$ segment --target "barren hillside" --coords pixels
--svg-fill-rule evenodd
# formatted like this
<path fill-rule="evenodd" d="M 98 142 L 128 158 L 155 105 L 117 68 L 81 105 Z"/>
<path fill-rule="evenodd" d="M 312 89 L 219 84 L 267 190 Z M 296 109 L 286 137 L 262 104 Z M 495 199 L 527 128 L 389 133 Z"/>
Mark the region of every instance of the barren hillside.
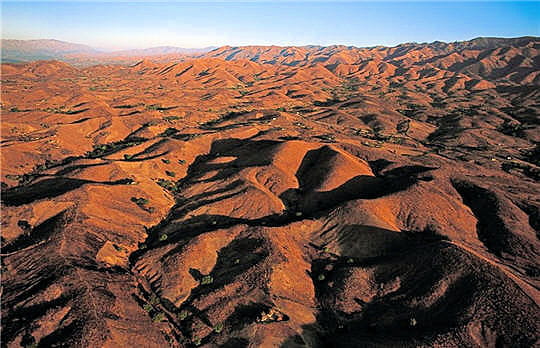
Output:
<path fill-rule="evenodd" d="M 148 58 L 130 66 L 98 65 L 81 68 L 54 60 L 2 65 L 1 181 L 2 189 L 2 346 L 9 347 L 448 347 L 530 347 L 538 345 L 539 319 L 540 99 L 540 39 L 530 37 L 515 39 L 484 38 L 458 43 L 405 44 L 394 47 L 222 47 L 193 58 L 162 63 Z"/>

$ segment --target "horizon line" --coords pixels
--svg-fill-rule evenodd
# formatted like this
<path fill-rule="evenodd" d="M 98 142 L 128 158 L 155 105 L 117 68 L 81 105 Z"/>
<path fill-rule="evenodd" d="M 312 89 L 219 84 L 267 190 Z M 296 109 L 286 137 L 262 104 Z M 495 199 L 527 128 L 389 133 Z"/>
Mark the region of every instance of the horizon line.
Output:
<path fill-rule="evenodd" d="M 201 47 L 189 47 L 172 45 L 163 45 L 133 48 L 111 49 L 100 48 L 89 44 L 62 40 L 53 38 L 44 38 L 22 39 L 6 38 L 2 37 L 1 40 L 22 41 L 56 41 L 71 44 L 85 46 L 102 53 L 110 53 L 126 51 L 145 50 L 159 48 L 171 48 L 191 50 L 202 50 L 207 49 L 214 50 L 223 47 L 277 47 L 322 47 L 343 46 L 357 48 L 388 47 L 394 47 L 407 44 L 423 44 L 444 43 L 448 44 L 452 43 L 465 42 L 480 39 L 509 39 L 532 38 L 540 38 L 540 36 L 532 35 L 524 35 L 522 36 L 505 37 L 501 36 L 476 36 L 472 38 L 449 41 L 439 40 L 419 42 L 420 41 L 409 41 L 403 42 L 393 45 L 387 45 L 381 44 L 366 46 L 362 46 L 339 43 L 327 45 L 317 44 L 300 44 L 290 45 L 268 44 L 259 44 L 237 45 L 226 44 L 222 45 L 212 45 Z"/>

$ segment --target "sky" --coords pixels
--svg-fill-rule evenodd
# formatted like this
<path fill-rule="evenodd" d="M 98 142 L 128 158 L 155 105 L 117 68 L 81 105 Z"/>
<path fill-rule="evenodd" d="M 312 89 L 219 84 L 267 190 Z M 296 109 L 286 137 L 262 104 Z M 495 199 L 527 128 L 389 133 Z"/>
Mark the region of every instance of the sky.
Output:
<path fill-rule="evenodd" d="M 342 44 L 362 47 L 380 45 L 392 46 L 404 42 L 461 41 L 481 36 L 514 37 L 531 35 L 540 37 L 540 2 L 532 1 L 504 2 L 500 1 L 460 2 L 424 1 L 415 2 L 357 1 L 334 2 L 316 1 L 293 2 L 289 1 L 260 2 L 255 0 L 236 2 L 214 0 L 210 2 L 149 2 L 59 1 L 53 2 L 1 1 L 2 39 L 53 39 L 84 44 L 106 50 L 171 46 L 191 48 L 228 45 L 323 45 Z"/>

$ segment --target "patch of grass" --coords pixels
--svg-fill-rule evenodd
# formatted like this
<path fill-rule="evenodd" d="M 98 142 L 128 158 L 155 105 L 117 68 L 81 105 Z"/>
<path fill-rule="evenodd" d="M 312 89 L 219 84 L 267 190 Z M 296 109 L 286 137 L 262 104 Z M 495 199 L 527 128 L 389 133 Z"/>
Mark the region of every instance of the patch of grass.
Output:
<path fill-rule="evenodd" d="M 43 110 L 43 111 L 51 113 L 55 113 L 71 115 L 72 114 L 77 114 L 87 110 L 88 109 L 78 110 L 69 109 L 64 106 L 61 106 L 57 108 L 47 108 Z"/>
<path fill-rule="evenodd" d="M 177 316 L 180 321 L 182 321 L 186 319 L 190 314 L 190 312 L 186 310 L 181 310 L 178 314 Z"/>
<path fill-rule="evenodd" d="M 156 182 L 157 184 L 168 191 L 172 192 L 170 193 L 175 193 L 179 191 L 177 184 L 169 180 L 159 178 Z"/>
<path fill-rule="evenodd" d="M 125 148 L 130 147 L 141 144 L 143 142 L 147 140 L 143 138 L 137 138 L 133 137 L 128 140 L 126 140 L 105 144 L 100 144 L 94 145 L 93 150 L 86 153 L 86 157 L 91 158 L 96 158 L 111 154 Z"/>
<path fill-rule="evenodd" d="M 176 106 L 164 107 L 158 104 L 152 104 L 150 105 L 146 105 L 145 108 L 146 110 L 151 111 L 163 111 L 170 110 L 176 108 Z"/>
<path fill-rule="evenodd" d="M 143 198 L 131 197 L 131 201 L 135 203 L 140 206 L 143 206 L 149 203 L 148 199 Z"/>
<path fill-rule="evenodd" d="M 172 121 L 181 119 L 181 117 L 179 116 L 167 116 L 163 117 L 163 120 L 168 121 Z"/>
<path fill-rule="evenodd" d="M 214 280 L 212 276 L 208 275 L 207 275 L 203 277 L 202 278 L 200 284 L 203 285 L 207 285 L 212 284 Z"/>
<path fill-rule="evenodd" d="M 156 104 L 152 104 L 151 105 L 147 105 L 146 104 L 145 109 L 151 111 L 156 111 L 160 109 L 160 106 Z"/>
<path fill-rule="evenodd" d="M 165 320 L 165 314 L 162 312 L 158 312 L 160 313 L 155 314 L 153 318 L 152 319 L 153 322 L 161 322 Z"/>
<path fill-rule="evenodd" d="M 221 333 L 224 327 L 223 323 L 219 323 L 215 325 L 213 329 L 215 333 Z"/>
<path fill-rule="evenodd" d="M 168 159 L 161 159 L 162 162 L 166 164 L 170 164 L 170 160 Z"/>
<path fill-rule="evenodd" d="M 130 154 L 124 154 L 123 156 L 125 160 L 129 160 L 133 159 L 134 155 Z"/>
<path fill-rule="evenodd" d="M 148 212 L 153 212 L 153 208 L 151 207 L 147 207 L 147 205 L 149 202 L 149 200 L 145 198 L 139 197 L 131 197 L 131 201 L 138 205 L 139 207 Z"/>
<path fill-rule="evenodd" d="M 152 294 L 149 301 L 151 303 L 149 304 L 156 305 L 160 303 L 160 302 L 159 298 L 154 294 Z"/>
<path fill-rule="evenodd" d="M 324 142 L 328 143 L 332 143 L 336 142 L 335 135 L 333 134 L 320 134 L 322 135 L 318 135 L 314 137 L 317 138 Z"/>
<path fill-rule="evenodd" d="M 173 171 L 169 171 L 167 170 L 165 171 L 166 175 L 167 175 L 171 177 L 175 177 L 176 175 L 177 174 Z"/>
<path fill-rule="evenodd" d="M 149 312 L 153 310 L 153 306 L 152 305 L 147 303 L 147 304 L 144 305 L 143 308 L 146 312 Z"/>

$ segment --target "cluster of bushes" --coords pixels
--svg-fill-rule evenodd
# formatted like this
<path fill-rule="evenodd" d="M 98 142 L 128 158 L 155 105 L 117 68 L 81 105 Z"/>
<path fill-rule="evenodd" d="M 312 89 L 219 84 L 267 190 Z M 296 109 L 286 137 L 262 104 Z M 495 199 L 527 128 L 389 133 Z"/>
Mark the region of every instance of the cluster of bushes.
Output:
<path fill-rule="evenodd" d="M 93 150 L 86 153 L 86 157 L 91 158 L 96 158 L 111 154 L 125 148 L 130 147 L 141 144 L 143 142 L 147 140 L 143 138 L 132 137 L 128 140 L 126 140 L 105 144 L 100 144 L 94 145 Z"/>

